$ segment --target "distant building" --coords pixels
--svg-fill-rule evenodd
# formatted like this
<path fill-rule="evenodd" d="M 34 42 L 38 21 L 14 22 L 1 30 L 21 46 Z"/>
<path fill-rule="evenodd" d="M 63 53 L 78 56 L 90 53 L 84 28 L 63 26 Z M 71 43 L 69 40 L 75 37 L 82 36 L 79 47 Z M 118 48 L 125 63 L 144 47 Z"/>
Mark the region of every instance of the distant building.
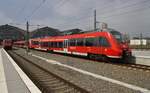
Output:
<path fill-rule="evenodd" d="M 150 45 L 150 38 L 148 37 L 144 37 L 141 39 L 137 37 L 134 37 L 134 38 L 130 40 L 130 45 Z"/>
<path fill-rule="evenodd" d="M 141 39 L 133 39 L 131 40 L 130 41 L 130 45 L 147 45 L 147 41 L 149 41 L 145 39 L 139 40 Z"/>
<path fill-rule="evenodd" d="M 61 35 L 67 35 L 78 34 L 83 30 L 80 29 L 69 29 L 71 30 L 66 30 L 61 32 Z"/>
<path fill-rule="evenodd" d="M 6 39 L 19 40 L 24 40 L 24 37 L 25 31 L 19 28 L 12 26 L 11 26 L 7 24 L 5 25 L 1 25 L 0 28 L 0 40 Z"/>
<path fill-rule="evenodd" d="M 30 38 L 40 38 L 50 36 L 57 36 L 61 35 L 61 32 L 57 29 L 52 28 L 48 27 L 42 27 L 44 28 L 37 29 L 31 32 L 30 33 Z"/>

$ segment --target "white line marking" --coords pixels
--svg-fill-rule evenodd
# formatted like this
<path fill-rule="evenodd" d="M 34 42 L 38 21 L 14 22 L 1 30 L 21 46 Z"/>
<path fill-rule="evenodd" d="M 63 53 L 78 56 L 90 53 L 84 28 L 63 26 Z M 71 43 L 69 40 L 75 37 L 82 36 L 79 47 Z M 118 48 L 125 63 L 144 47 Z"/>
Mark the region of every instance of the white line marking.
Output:
<path fill-rule="evenodd" d="M 89 54 L 85 53 L 75 52 L 73 52 L 74 55 L 78 55 L 87 56 Z"/>
<path fill-rule="evenodd" d="M 141 58 L 150 59 L 150 56 L 136 56 L 134 57 Z"/>
<path fill-rule="evenodd" d="M 0 51 L 0 93 L 8 93 L 7 85 L 6 80 L 4 69 L 2 57 L 1 52 L 1 48 Z"/>
<path fill-rule="evenodd" d="M 38 88 L 29 78 L 22 70 L 15 62 L 8 54 L 4 49 L 2 49 L 7 56 L 10 61 L 16 70 L 23 81 L 24 82 L 31 93 L 42 93 Z M 2 91 L 2 93 L 3 93 L 3 92 Z"/>
<path fill-rule="evenodd" d="M 145 88 L 144 88 L 134 85 L 119 81 L 119 80 L 112 79 L 107 77 L 105 77 L 101 75 L 95 74 L 84 70 L 80 69 L 67 65 L 66 65 L 54 60 L 50 60 L 36 55 L 32 54 L 32 56 L 33 56 L 46 61 L 52 64 L 60 65 L 61 66 L 74 70 L 83 74 L 91 76 L 95 78 L 110 82 L 116 84 L 123 86 L 127 88 L 129 88 L 137 91 L 141 91 L 143 93 L 150 93 L 150 90 L 149 90 Z"/>

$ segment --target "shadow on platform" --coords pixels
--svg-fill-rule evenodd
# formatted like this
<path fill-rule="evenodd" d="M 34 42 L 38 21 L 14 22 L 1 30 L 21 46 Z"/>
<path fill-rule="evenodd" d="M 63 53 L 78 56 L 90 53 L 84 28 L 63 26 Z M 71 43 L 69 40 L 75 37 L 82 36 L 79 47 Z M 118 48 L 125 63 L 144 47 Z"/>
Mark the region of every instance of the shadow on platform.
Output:
<path fill-rule="evenodd" d="M 124 61 L 130 64 L 131 62 L 131 64 L 135 64 L 136 62 L 136 58 L 137 57 L 134 56 L 126 58 L 126 61 Z"/>

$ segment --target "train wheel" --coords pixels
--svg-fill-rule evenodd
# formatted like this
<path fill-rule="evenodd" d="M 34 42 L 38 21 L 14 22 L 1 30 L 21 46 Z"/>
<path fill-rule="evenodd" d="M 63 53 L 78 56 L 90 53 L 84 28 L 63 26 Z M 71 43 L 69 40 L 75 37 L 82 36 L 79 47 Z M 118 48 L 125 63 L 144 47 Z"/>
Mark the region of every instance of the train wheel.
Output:
<path fill-rule="evenodd" d="M 53 53 L 53 50 L 49 50 L 46 52 L 50 53 Z"/>
<path fill-rule="evenodd" d="M 88 54 L 88 58 L 92 60 L 97 60 L 97 56 L 94 54 Z"/>
<path fill-rule="evenodd" d="M 93 60 L 94 59 L 95 59 L 93 55 L 94 54 L 88 54 L 88 58 Z"/>
<path fill-rule="evenodd" d="M 103 55 L 101 55 L 100 58 L 100 60 L 105 62 L 109 62 L 109 58 L 107 56 Z"/>
<path fill-rule="evenodd" d="M 90 54 L 88 54 L 88 58 L 92 60 L 102 61 L 106 62 L 110 62 L 109 58 L 107 56 L 103 55 Z"/>

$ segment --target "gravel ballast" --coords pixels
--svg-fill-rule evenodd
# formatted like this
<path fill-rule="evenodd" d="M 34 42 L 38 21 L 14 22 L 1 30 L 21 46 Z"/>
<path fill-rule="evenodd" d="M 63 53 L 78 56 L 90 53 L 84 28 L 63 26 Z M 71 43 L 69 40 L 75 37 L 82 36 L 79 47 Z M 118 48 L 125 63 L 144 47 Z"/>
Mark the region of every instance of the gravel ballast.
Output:
<path fill-rule="evenodd" d="M 61 55 L 53 54 L 32 50 L 31 51 L 32 53 L 39 56 L 49 59 L 58 61 L 63 63 L 64 64 L 70 65 L 74 67 L 82 69 L 90 72 L 104 76 L 110 78 L 124 82 L 135 85 L 145 88 L 150 89 L 150 73 L 141 71 L 126 69 L 128 68 L 123 68 L 113 65 L 105 63 L 95 62 L 90 60 L 86 60 L 81 58 L 70 57 Z M 80 85 L 83 87 L 85 87 L 94 93 L 138 93 L 138 92 L 128 88 L 123 87 L 119 85 L 114 84 L 109 82 L 94 78 L 90 76 L 81 74 L 81 73 L 71 70 L 67 68 L 61 67 L 57 65 L 47 64 L 49 63 L 43 62 L 44 61 L 33 57 L 26 54 L 25 53 L 24 49 L 15 50 L 15 52 L 39 64 L 44 67 L 50 71 L 52 71 L 59 75 Z"/>

